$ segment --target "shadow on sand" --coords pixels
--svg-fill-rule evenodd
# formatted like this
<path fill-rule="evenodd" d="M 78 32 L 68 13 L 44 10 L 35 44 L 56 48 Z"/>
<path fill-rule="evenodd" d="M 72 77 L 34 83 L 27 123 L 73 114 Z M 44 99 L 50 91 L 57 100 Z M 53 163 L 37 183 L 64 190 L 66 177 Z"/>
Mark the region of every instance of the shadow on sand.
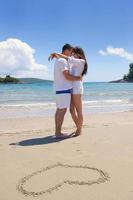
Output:
<path fill-rule="evenodd" d="M 62 138 L 57 138 L 53 135 L 50 136 L 49 136 L 38 138 L 34 138 L 26 140 L 23 140 L 19 142 L 15 143 L 10 143 L 9 145 L 24 146 L 28 146 L 39 145 L 43 145 L 55 143 L 59 142 L 63 140 L 69 139 L 72 137 Z"/>

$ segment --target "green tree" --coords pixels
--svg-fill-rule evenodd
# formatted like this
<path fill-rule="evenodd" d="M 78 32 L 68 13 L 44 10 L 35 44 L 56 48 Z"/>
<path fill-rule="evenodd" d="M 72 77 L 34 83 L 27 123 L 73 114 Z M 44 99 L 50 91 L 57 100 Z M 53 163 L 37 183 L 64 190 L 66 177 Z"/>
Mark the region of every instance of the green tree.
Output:
<path fill-rule="evenodd" d="M 8 74 L 5 78 L 1 78 L 0 76 L 0 83 L 19 83 L 20 82 L 19 79 L 17 79 L 13 77 L 12 77 L 9 75 Z"/>
<path fill-rule="evenodd" d="M 0 77 L 0 83 L 4 82 L 3 81 L 3 78 Z"/>
<path fill-rule="evenodd" d="M 127 75 L 124 75 L 123 78 L 125 80 L 127 80 Z"/>
<path fill-rule="evenodd" d="M 129 66 L 129 72 L 127 76 L 127 77 L 129 80 L 133 80 L 133 64 L 132 62 Z"/>

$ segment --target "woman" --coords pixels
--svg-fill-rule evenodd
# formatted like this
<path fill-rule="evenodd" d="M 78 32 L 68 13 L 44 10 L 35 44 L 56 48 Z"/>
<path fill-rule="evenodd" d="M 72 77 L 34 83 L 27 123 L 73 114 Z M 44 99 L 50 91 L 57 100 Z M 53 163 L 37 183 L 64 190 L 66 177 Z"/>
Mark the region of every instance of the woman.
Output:
<path fill-rule="evenodd" d="M 79 136 L 81 134 L 82 130 L 83 121 L 82 104 L 83 86 L 83 81 L 81 80 L 77 81 L 73 81 L 73 83 L 71 103 L 70 111 L 73 119 L 76 125 L 77 129 L 74 133 L 76 135 L 74 136 Z M 87 61 L 83 49 L 79 47 L 75 47 L 73 50 L 73 54 L 72 52 L 73 57 L 69 57 L 63 54 L 56 53 L 52 53 L 49 58 L 49 60 L 55 58 L 63 58 L 67 60 L 69 65 L 70 65 L 70 74 L 71 74 L 75 76 L 82 76 L 82 77 L 87 73 L 88 67 Z"/>

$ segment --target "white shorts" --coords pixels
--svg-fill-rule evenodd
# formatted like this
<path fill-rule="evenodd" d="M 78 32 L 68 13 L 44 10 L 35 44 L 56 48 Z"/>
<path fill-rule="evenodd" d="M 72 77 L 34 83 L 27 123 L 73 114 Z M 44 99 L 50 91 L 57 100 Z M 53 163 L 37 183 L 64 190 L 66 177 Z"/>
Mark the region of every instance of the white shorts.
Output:
<path fill-rule="evenodd" d="M 83 88 L 81 87 L 73 87 L 72 92 L 72 94 L 81 94 L 82 96 L 83 92 Z"/>
<path fill-rule="evenodd" d="M 83 82 L 81 81 L 74 81 L 72 87 L 73 85 L 72 90 L 72 94 L 81 94 L 82 96 L 83 92 Z"/>
<path fill-rule="evenodd" d="M 70 108 L 71 96 L 71 94 L 70 93 L 67 93 L 63 94 L 56 94 L 56 104 L 57 108 L 61 109 L 66 108 Z"/>

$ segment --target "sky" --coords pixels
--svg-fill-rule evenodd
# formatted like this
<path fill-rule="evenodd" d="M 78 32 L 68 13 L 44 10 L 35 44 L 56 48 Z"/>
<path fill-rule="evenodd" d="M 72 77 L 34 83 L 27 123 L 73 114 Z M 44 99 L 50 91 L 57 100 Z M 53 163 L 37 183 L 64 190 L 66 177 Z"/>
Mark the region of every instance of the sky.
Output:
<path fill-rule="evenodd" d="M 34 77 L 46 79 L 53 79 L 53 68 L 54 62 L 49 63 L 47 58 L 51 52 L 61 52 L 61 48 L 65 43 L 69 43 L 73 45 L 82 47 L 85 51 L 88 62 L 88 73 L 83 80 L 88 81 L 108 81 L 122 78 L 124 74 L 128 73 L 129 64 L 133 62 L 133 0 L 66 0 L 68 1 L 54 0 L 49 1 L 47 0 L 0 0 L 0 76 L 4 76 L 7 74 L 13 75 L 17 77 Z"/>

